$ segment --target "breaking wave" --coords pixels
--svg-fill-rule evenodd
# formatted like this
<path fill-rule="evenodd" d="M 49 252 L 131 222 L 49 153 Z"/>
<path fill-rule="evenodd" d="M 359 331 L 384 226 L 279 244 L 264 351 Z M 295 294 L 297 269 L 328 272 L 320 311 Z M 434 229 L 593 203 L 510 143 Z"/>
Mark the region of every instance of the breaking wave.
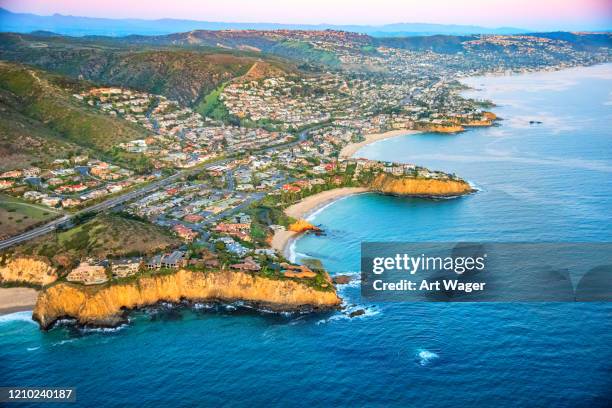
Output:
<path fill-rule="evenodd" d="M 32 311 L 21 311 L 0 316 L 0 324 L 9 323 L 19 321 L 31 323 L 36 325 L 36 322 L 32 320 Z"/>
<path fill-rule="evenodd" d="M 415 358 L 418 364 L 422 366 L 426 366 L 430 364 L 435 360 L 439 358 L 439 355 L 434 352 L 424 349 L 418 349 Z"/>

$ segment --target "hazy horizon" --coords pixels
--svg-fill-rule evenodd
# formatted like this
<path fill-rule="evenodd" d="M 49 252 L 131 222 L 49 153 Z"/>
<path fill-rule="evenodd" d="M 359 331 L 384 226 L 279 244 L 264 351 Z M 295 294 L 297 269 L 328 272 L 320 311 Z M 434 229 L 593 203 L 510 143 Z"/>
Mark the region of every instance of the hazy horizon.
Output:
<path fill-rule="evenodd" d="M 431 0 L 424 4 L 412 1 L 396 4 L 391 0 L 378 0 L 375 4 L 353 4 L 348 0 L 296 2 L 277 4 L 269 0 L 254 2 L 243 0 L 227 0 L 223 2 L 215 2 L 188 0 L 176 0 L 171 3 L 155 3 L 139 0 L 129 1 L 109 0 L 102 2 L 81 2 L 77 0 L 63 0 L 50 2 L 35 0 L 0 0 L 0 6 L 12 12 L 45 15 L 61 14 L 67 16 L 118 19 L 139 19 L 146 20 L 171 19 L 226 23 L 305 25 L 338 25 L 377 26 L 399 24 L 432 24 L 477 26 L 485 28 L 498 28 L 509 27 L 535 31 L 576 30 L 594 31 L 609 30 L 612 25 L 612 7 L 607 0 L 543 0 L 535 3 L 530 0 L 468 0 L 460 3 L 443 0 Z"/>

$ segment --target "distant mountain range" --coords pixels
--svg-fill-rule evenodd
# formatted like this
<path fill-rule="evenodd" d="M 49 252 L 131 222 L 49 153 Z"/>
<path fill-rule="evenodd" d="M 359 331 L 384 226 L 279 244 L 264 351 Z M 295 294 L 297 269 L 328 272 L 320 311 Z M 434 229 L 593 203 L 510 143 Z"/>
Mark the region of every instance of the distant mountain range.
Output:
<path fill-rule="evenodd" d="M 117 36 L 124 36 L 132 34 L 147 35 L 159 35 L 196 30 L 209 30 L 244 29 L 267 30 L 283 29 L 302 30 L 324 30 L 328 29 L 348 31 L 366 34 L 377 37 L 384 37 L 417 36 L 443 34 L 448 35 L 486 34 L 516 34 L 533 31 L 524 29 L 511 27 L 491 28 L 467 25 L 454 25 L 415 23 L 401 23 L 376 26 L 366 25 L 344 25 L 322 24 L 317 25 L 299 24 L 253 23 L 233 23 L 170 19 L 149 20 L 137 19 L 115 19 L 68 16 L 57 14 L 45 16 L 23 13 L 14 13 L 0 7 L 0 31 L 26 33 L 37 31 L 47 31 L 65 35 L 79 36 L 92 35 Z"/>

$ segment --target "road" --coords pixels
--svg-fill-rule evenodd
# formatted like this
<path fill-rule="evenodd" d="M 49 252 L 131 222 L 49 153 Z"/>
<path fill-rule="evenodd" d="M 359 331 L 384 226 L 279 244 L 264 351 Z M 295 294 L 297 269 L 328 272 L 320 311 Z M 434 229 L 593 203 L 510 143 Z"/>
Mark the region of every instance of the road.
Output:
<path fill-rule="evenodd" d="M 12 246 L 32 239 L 55 230 L 60 225 L 68 221 L 74 217 L 86 213 L 97 213 L 114 207 L 158 189 L 172 183 L 181 178 L 211 167 L 225 164 L 232 159 L 225 158 L 207 164 L 202 167 L 198 167 L 184 170 L 163 179 L 152 182 L 141 188 L 134 190 L 122 195 L 114 197 L 81 210 L 73 214 L 63 216 L 39 227 L 7 239 L 0 242 L 0 250 L 8 248 Z M 308 128 L 300 132 L 297 140 L 281 145 L 261 149 L 259 152 L 269 152 L 275 150 L 294 146 L 307 139 L 309 131 L 316 129 L 323 125 L 317 125 Z"/>
<path fill-rule="evenodd" d="M 223 159 L 218 161 L 212 162 L 202 167 L 187 169 L 165 178 L 150 183 L 140 188 L 119 196 L 114 197 L 81 210 L 73 214 L 66 215 L 34 229 L 7 239 L 0 242 L 0 250 L 10 247 L 19 243 L 27 241 L 54 230 L 60 225 L 68 221 L 74 217 L 86 213 L 97 213 L 111 208 L 149 193 L 174 182 L 180 178 L 213 166 L 225 164 L 230 159 Z"/>

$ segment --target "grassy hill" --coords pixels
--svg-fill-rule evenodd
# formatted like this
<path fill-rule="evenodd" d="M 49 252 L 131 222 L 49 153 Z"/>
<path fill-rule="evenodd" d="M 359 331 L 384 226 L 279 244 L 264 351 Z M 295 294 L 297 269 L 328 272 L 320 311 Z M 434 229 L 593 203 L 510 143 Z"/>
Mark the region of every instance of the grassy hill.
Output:
<path fill-rule="evenodd" d="M 47 259 L 57 266 L 64 267 L 78 263 L 79 259 L 90 256 L 102 258 L 109 256 L 113 257 L 150 254 L 178 246 L 182 243 L 167 230 L 149 223 L 123 217 L 116 214 L 100 214 L 92 219 L 70 230 L 48 234 L 26 243 L 12 249 L 14 255 L 30 255 L 42 257 Z"/>
<path fill-rule="evenodd" d="M 0 194 L 0 239 L 5 239 L 9 237 L 25 231 L 59 216 L 60 211 L 24 201 L 20 199 Z"/>
<path fill-rule="evenodd" d="M 229 80 L 243 75 L 257 62 L 273 65 L 282 70 L 293 68 L 281 61 L 271 60 L 262 61 L 263 57 L 250 50 L 225 51 L 221 48 L 212 48 L 205 43 L 191 43 L 187 40 L 169 37 L 159 41 L 154 37 L 143 37 L 133 36 L 122 38 L 73 38 L 69 37 L 0 33 L 0 58 L 34 65 L 44 69 L 77 78 L 82 78 L 101 84 L 127 87 L 163 95 L 187 105 L 195 106 L 207 95 Z"/>
<path fill-rule="evenodd" d="M 0 169 L 13 168 L 29 164 L 36 164 L 52 159 L 64 157 L 77 152 L 100 153 L 106 152 L 113 146 L 121 142 L 146 137 L 145 130 L 119 118 L 112 117 L 84 104 L 71 95 L 92 85 L 81 81 L 76 81 L 18 64 L 0 61 L 0 154 L 3 158 Z"/>

